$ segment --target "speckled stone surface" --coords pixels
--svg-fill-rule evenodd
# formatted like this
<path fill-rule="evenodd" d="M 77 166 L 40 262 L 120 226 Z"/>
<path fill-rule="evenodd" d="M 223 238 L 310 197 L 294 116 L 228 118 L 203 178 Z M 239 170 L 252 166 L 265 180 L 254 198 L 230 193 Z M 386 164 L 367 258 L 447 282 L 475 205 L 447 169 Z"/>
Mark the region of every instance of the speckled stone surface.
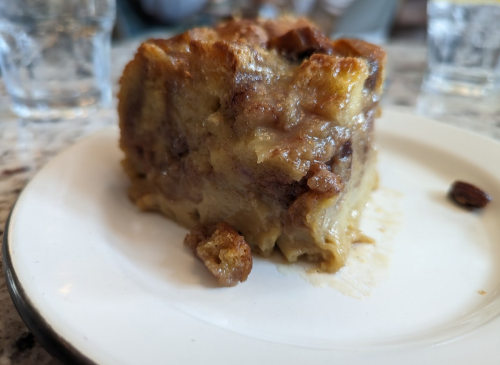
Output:
<path fill-rule="evenodd" d="M 100 111 L 86 118 L 74 120 L 37 122 L 18 119 L 9 112 L 5 90 L 0 85 L 0 236 L 2 236 L 6 219 L 15 200 L 29 179 L 57 153 L 81 139 L 118 122 L 114 108 Z M 387 47 L 389 58 L 386 92 L 382 103 L 385 108 L 396 107 L 409 113 L 419 113 L 447 123 L 456 125 L 496 139 L 500 140 L 500 96 L 496 95 L 485 99 L 471 99 L 420 94 L 420 86 L 425 70 L 425 47 L 421 45 L 391 45 Z M 0 365 L 51 364 L 59 364 L 38 343 L 26 328 L 14 307 L 7 290 L 0 253 Z M 114 48 L 112 55 L 114 89 L 116 94 L 118 79 L 126 62 L 131 58 L 139 42 L 132 42 Z"/>

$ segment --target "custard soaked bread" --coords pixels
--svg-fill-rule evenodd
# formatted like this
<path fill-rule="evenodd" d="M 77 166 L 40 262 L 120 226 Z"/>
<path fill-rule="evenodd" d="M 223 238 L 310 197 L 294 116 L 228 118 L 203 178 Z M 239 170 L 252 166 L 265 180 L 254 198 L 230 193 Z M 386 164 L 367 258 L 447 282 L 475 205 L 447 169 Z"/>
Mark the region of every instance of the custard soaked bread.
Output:
<path fill-rule="evenodd" d="M 202 225 L 208 227 L 224 222 L 241 234 L 254 252 L 269 256 L 276 245 L 289 262 L 295 262 L 300 256 L 318 263 L 323 271 L 334 272 L 344 265 L 352 243 L 359 239 L 358 223 L 360 212 L 377 183 L 373 131 L 384 75 L 385 53 L 379 47 L 357 40 L 329 40 L 305 20 L 285 18 L 277 21 L 232 21 L 211 29 L 194 29 L 168 40 L 149 40 L 141 45 L 135 57 L 124 70 L 119 94 L 120 144 L 126 156 L 123 165 L 132 182 L 129 195 L 141 209 L 158 211 L 190 229 Z"/>

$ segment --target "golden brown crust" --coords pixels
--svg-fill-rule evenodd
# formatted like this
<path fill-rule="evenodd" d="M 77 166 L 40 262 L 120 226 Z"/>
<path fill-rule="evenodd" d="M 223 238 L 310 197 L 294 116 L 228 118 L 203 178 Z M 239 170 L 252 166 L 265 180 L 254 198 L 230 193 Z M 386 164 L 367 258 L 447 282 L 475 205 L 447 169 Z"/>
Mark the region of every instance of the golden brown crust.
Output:
<path fill-rule="evenodd" d="M 370 75 L 366 82 L 367 87 L 374 90 L 377 93 L 381 93 L 384 79 L 384 72 L 383 68 L 386 62 L 386 54 L 383 49 L 375 45 L 356 39 L 340 39 L 334 42 L 335 49 L 340 55 L 352 57 L 361 57 L 369 61 L 370 65 Z"/>
<path fill-rule="evenodd" d="M 201 225 L 194 228 L 185 238 L 184 244 L 193 250 L 196 256 L 203 261 L 212 274 L 217 278 L 218 282 L 221 286 L 233 286 L 246 280 L 252 268 L 252 257 L 251 250 L 245 239 L 228 224 L 224 222 L 221 222 L 216 225 L 211 227 Z"/>

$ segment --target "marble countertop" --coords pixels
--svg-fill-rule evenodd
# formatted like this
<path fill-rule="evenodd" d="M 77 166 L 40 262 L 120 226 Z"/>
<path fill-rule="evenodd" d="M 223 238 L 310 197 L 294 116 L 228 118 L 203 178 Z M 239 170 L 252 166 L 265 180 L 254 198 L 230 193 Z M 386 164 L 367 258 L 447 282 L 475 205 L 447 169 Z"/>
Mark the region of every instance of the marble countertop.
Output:
<path fill-rule="evenodd" d="M 83 138 L 109 126 L 116 125 L 117 119 L 115 108 L 99 111 L 86 118 L 64 121 L 54 121 L 38 122 L 18 119 L 10 113 L 4 88 L 0 84 L 0 237 L 11 207 L 24 186 L 42 166 L 63 149 Z M 382 102 L 384 108 L 396 108 L 412 113 L 422 114 L 437 120 L 471 130 L 500 141 L 500 96 L 496 95 L 483 99 L 470 99 L 420 94 L 420 86 L 425 70 L 425 47 L 419 44 L 415 45 L 392 44 L 386 47 L 389 57 L 386 92 Z M 51 364 L 59 364 L 38 343 L 25 326 L 14 307 L 7 290 L 0 252 L 0 365 Z M 131 42 L 113 47 L 112 53 L 114 94 L 117 90 L 117 82 L 124 66 L 134 53 L 139 42 Z"/>

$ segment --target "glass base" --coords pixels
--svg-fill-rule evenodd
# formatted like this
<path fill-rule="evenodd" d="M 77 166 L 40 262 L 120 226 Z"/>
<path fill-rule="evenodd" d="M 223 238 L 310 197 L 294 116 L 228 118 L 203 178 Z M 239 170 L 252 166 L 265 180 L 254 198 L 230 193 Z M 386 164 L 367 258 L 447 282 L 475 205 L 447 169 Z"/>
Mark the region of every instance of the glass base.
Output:
<path fill-rule="evenodd" d="M 67 98 L 33 99 L 21 98 L 12 96 L 11 110 L 20 117 L 31 119 L 70 119 L 84 117 L 94 112 L 100 107 L 106 107 L 109 103 L 107 98 L 102 98 L 101 92 L 93 94 L 88 94 L 83 96 Z"/>
<path fill-rule="evenodd" d="M 495 90 L 495 83 L 487 77 L 480 75 L 466 75 L 462 74 L 456 75 L 427 73 L 423 81 L 422 88 L 423 92 L 436 93 L 440 93 L 465 96 L 480 97 L 486 96 L 492 94 Z"/>

